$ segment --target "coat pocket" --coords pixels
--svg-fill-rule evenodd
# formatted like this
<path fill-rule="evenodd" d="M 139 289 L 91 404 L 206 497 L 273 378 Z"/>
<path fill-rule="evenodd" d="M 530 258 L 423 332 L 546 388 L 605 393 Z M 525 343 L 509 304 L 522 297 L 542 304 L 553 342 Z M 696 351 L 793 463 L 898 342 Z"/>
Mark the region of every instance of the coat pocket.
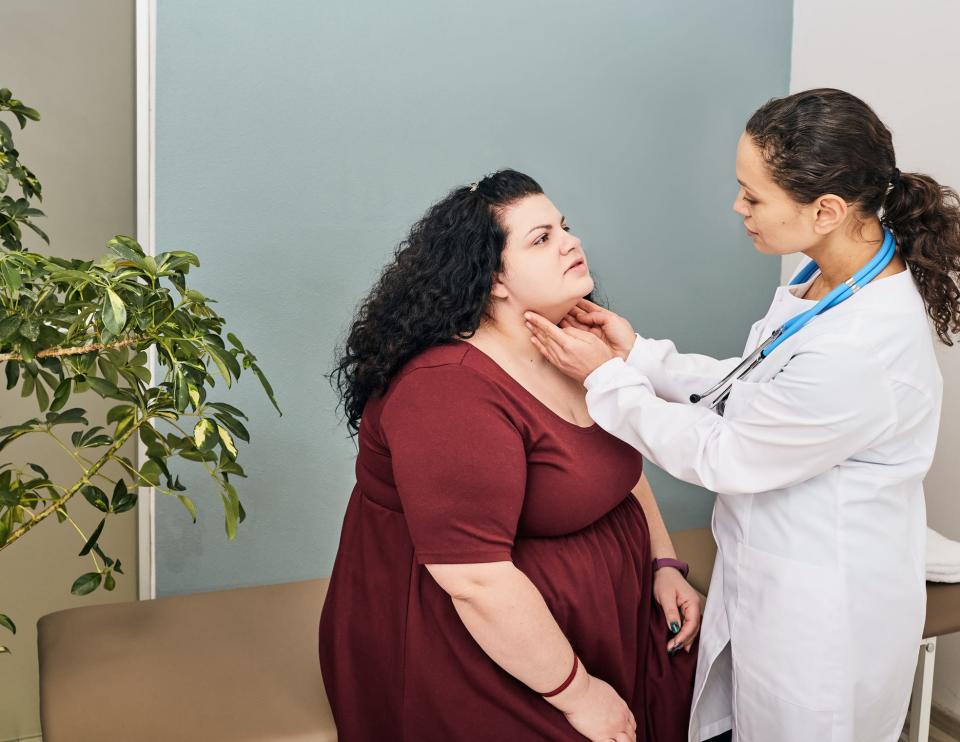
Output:
<path fill-rule="evenodd" d="M 791 560 L 740 543 L 739 548 L 739 573 L 740 601 L 732 645 L 735 673 L 753 679 L 770 694 L 793 705 L 813 710 L 832 711 L 837 710 L 841 670 L 842 626 L 835 617 L 841 613 L 839 581 L 836 569 Z"/>

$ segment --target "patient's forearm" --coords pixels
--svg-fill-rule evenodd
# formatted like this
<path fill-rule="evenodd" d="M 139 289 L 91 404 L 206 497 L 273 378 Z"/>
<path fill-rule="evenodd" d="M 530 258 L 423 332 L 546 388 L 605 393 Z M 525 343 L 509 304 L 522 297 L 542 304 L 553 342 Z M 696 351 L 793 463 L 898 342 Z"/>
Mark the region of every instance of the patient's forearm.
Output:
<path fill-rule="evenodd" d="M 676 553 L 653 493 L 645 475 L 643 475 L 636 486 L 632 491 L 644 511 L 650 533 L 652 558 L 676 558 Z"/>
<path fill-rule="evenodd" d="M 530 580 L 509 561 L 482 565 L 428 565 L 428 569 L 438 582 L 451 596 L 455 609 L 469 632 L 490 658 L 509 673 L 537 692 L 544 693 L 554 690 L 566 680 L 573 666 L 574 652 L 549 610 L 542 596 Z M 562 709 L 584 690 L 588 680 L 587 672 L 580 668 L 573 683 L 562 693 L 547 700 Z"/>

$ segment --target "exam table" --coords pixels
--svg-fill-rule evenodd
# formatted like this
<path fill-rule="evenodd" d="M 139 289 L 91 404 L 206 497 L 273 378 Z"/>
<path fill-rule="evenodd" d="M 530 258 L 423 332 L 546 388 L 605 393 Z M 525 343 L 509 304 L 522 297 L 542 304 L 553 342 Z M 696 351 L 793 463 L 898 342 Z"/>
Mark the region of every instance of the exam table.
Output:
<path fill-rule="evenodd" d="M 328 582 L 322 579 L 69 609 L 48 614 L 38 621 L 38 647 L 40 666 L 40 714 L 44 742 L 263 742 L 335 742 L 336 733 L 318 664 L 318 621 Z M 910 742 L 926 742 L 929 728 L 936 637 L 960 630 L 960 584 L 928 584 L 928 612 L 919 657 L 910 717 Z M 671 533 L 679 557 L 690 564 L 689 582 L 706 595 L 716 548 L 708 528 Z"/>

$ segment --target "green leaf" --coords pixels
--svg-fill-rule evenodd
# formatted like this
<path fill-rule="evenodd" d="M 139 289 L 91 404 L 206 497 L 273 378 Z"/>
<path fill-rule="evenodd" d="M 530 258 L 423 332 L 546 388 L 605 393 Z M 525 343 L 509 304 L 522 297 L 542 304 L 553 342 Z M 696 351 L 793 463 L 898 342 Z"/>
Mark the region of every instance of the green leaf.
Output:
<path fill-rule="evenodd" d="M 239 515 L 239 499 L 235 490 L 232 485 L 227 482 L 221 482 L 223 489 L 221 496 L 223 501 L 225 514 L 225 526 L 228 540 L 232 540 L 236 538 Z"/>
<path fill-rule="evenodd" d="M 118 383 L 118 375 L 116 367 L 112 364 L 108 358 L 104 356 L 100 356 L 97 360 L 97 363 L 104 378 L 112 384 L 116 386 Z"/>
<path fill-rule="evenodd" d="M 40 121 L 40 114 L 35 109 L 20 105 L 16 109 L 20 114 L 33 121 Z"/>
<path fill-rule="evenodd" d="M 227 357 L 234 358 L 230 354 L 217 346 L 208 344 L 207 348 L 211 358 L 217 366 L 228 387 L 231 387 L 232 383 L 229 365 L 226 360 Z M 239 369 L 236 375 L 239 375 Z M 235 359 L 232 360 L 236 363 Z"/>
<path fill-rule="evenodd" d="M 245 427 L 238 421 L 229 415 L 224 413 L 219 413 L 214 415 L 215 419 L 226 428 L 235 436 L 246 442 L 250 441 L 249 433 Z"/>
<path fill-rule="evenodd" d="M 232 332 L 227 332 L 227 338 L 229 342 L 242 352 L 245 352 L 245 349 L 241 342 Z"/>
<path fill-rule="evenodd" d="M 65 378 L 55 389 L 53 401 L 50 407 L 50 411 L 58 411 L 64 406 L 69 399 L 72 387 L 72 378 Z"/>
<path fill-rule="evenodd" d="M 110 424 L 117 422 L 125 418 L 130 417 L 133 413 L 133 407 L 128 405 L 119 405 L 110 409 L 107 414 L 106 419 L 107 423 Z"/>
<path fill-rule="evenodd" d="M 0 320 L 0 342 L 4 341 L 15 334 L 19 328 L 21 323 L 21 317 L 14 315 L 12 315 Z"/>
<path fill-rule="evenodd" d="M 160 478 L 161 470 L 156 461 L 148 460 L 141 468 L 139 473 L 141 478 L 153 486 L 158 486 L 160 482 Z"/>
<path fill-rule="evenodd" d="M 117 514 L 125 512 L 133 508 L 137 502 L 137 494 L 130 492 L 127 488 L 125 481 L 121 479 L 116 484 L 111 500 L 111 511 Z"/>
<path fill-rule="evenodd" d="M 40 329 L 40 322 L 34 318 L 28 318 L 21 321 L 19 328 L 20 335 L 32 341 L 36 341 L 39 335 Z"/>
<path fill-rule="evenodd" d="M 105 492 L 99 488 L 93 485 L 87 485 L 81 489 L 81 493 L 88 502 L 102 512 L 109 512 L 109 503 Z"/>
<path fill-rule="evenodd" d="M 22 286 L 22 279 L 18 270 L 13 266 L 8 259 L 0 263 L 0 274 L 6 287 L 12 292 L 17 292 Z"/>
<path fill-rule="evenodd" d="M 12 389 L 18 382 L 20 374 L 20 361 L 8 360 L 5 365 L 6 389 Z"/>
<path fill-rule="evenodd" d="M 102 311 L 102 321 L 107 330 L 116 336 L 120 335 L 126 323 L 127 315 L 125 304 L 112 288 L 107 288 L 107 301 L 104 303 Z"/>
<path fill-rule="evenodd" d="M 48 424 L 56 425 L 65 424 L 80 424 L 87 425 L 89 424 L 85 416 L 85 411 L 81 408 L 71 408 L 62 412 L 48 412 L 46 415 L 46 420 Z"/>
<path fill-rule="evenodd" d="M 217 431 L 220 439 L 224 447 L 232 458 L 237 458 L 238 452 L 235 443 L 226 428 L 219 425 L 217 425 Z"/>
<path fill-rule="evenodd" d="M 35 392 L 39 407 L 41 412 L 46 411 L 49 406 L 49 395 L 44 386 L 38 378 L 35 384 Z"/>
<path fill-rule="evenodd" d="M 219 471 L 225 474 L 232 474 L 243 477 L 247 477 L 241 466 L 235 461 L 229 460 L 219 466 Z"/>
<path fill-rule="evenodd" d="M 221 411 L 228 413 L 236 417 L 240 417 L 244 419 L 248 419 L 247 415 L 237 408 L 222 402 L 210 402 L 209 406 Z"/>
<path fill-rule="evenodd" d="M 195 504 L 193 503 L 191 499 L 184 495 L 177 495 L 178 498 L 191 515 L 193 523 L 197 523 L 197 512 Z"/>
<path fill-rule="evenodd" d="M 134 262 L 138 262 L 145 257 L 145 253 L 137 241 L 125 235 L 117 235 L 107 243 L 107 247 L 112 250 L 121 257 Z"/>
<path fill-rule="evenodd" d="M 0 625 L 6 628 L 14 634 L 16 634 L 16 627 L 14 623 L 8 616 L 4 614 L 0 614 Z"/>
<path fill-rule="evenodd" d="M 193 437 L 195 445 L 202 451 L 209 451 L 215 446 L 217 439 L 217 432 L 218 428 L 214 423 L 207 419 L 201 419 L 196 424 Z"/>
<path fill-rule="evenodd" d="M 150 369 L 140 366 L 132 366 L 129 370 L 133 375 L 139 379 L 145 384 L 151 384 L 152 380 Z"/>
<path fill-rule="evenodd" d="M 96 572 L 89 572 L 76 579 L 71 588 L 71 593 L 75 595 L 82 596 L 88 594 L 96 589 L 100 585 L 102 577 L 100 573 Z"/>
<path fill-rule="evenodd" d="M 103 397 L 116 397 L 119 392 L 118 388 L 107 380 L 92 376 L 87 375 L 86 380 L 91 389 Z"/>
<path fill-rule="evenodd" d="M 282 417 L 282 412 L 278 406 L 274 396 L 273 389 L 262 372 L 256 364 L 252 364 L 251 369 L 259 380 L 272 404 Z"/>
<path fill-rule="evenodd" d="M 29 463 L 28 467 L 34 471 L 39 474 L 45 479 L 49 480 L 49 475 L 46 470 L 37 464 Z"/>
<path fill-rule="evenodd" d="M 188 402 L 188 385 L 184 373 L 178 364 L 174 374 L 174 397 L 175 407 L 179 413 L 185 412 Z"/>
<path fill-rule="evenodd" d="M 50 245 L 50 240 L 48 235 L 40 228 L 31 221 L 29 220 L 24 220 L 22 223 L 43 239 L 46 244 Z"/>
<path fill-rule="evenodd" d="M 104 527 L 106 519 L 103 518 L 95 530 L 88 539 L 78 556 L 86 556 L 92 548 L 96 545 Z"/>

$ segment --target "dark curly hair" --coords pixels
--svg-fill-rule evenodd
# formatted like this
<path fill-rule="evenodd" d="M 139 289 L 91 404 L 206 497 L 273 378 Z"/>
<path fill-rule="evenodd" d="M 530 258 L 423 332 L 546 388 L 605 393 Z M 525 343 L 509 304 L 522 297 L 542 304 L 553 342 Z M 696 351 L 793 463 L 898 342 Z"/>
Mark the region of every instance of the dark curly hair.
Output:
<path fill-rule="evenodd" d="M 527 196 L 544 193 L 539 184 L 529 176 L 507 168 L 484 178 L 474 185 L 455 188 L 444 199 L 433 205 L 411 230 L 356 313 L 345 343 L 338 349 L 335 367 L 328 377 L 336 390 L 351 434 L 356 434 L 364 407 L 371 397 L 383 392 L 406 362 L 430 347 L 472 337 L 489 310 L 494 279 L 502 270 L 502 254 L 507 236 L 500 220 L 502 210 Z"/>
<path fill-rule="evenodd" d="M 894 234 L 902 257 L 910 268 L 941 342 L 953 346 L 951 336 L 960 333 L 960 289 L 956 280 L 960 264 L 960 198 L 954 189 L 941 185 L 926 174 L 902 173 L 897 168 L 891 133 L 866 103 L 847 92 L 823 87 L 768 101 L 751 116 L 745 130 L 761 151 L 775 181 L 799 203 L 808 204 L 827 192 L 841 197 L 865 215 L 877 215 Z"/>

